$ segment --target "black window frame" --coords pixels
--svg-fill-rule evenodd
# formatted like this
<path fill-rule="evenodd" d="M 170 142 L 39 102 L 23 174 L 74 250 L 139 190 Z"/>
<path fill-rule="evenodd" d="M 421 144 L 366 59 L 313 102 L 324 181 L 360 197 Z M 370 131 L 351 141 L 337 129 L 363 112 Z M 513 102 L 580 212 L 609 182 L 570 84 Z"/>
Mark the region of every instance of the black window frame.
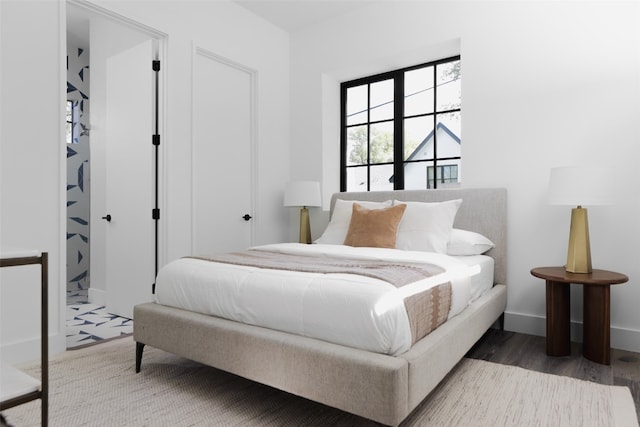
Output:
<path fill-rule="evenodd" d="M 437 65 L 461 60 L 460 54 L 445 58 L 416 65 L 343 82 L 340 85 L 340 191 L 343 192 L 347 191 L 347 169 L 355 167 L 367 167 L 367 191 L 371 191 L 371 176 L 370 172 L 371 166 L 376 166 L 388 164 L 393 164 L 393 190 L 404 190 L 404 164 L 422 162 L 429 163 L 437 173 L 439 167 L 438 162 L 452 160 L 461 160 L 461 156 L 447 157 L 437 157 L 437 119 L 438 115 L 457 112 L 461 114 L 461 105 L 457 108 L 438 111 L 437 106 Z M 367 122 L 347 126 L 347 92 L 349 88 L 366 85 L 369 93 L 371 85 L 392 78 L 394 83 L 394 112 L 393 116 L 394 140 L 394 162 L 382 163 L 371 163 L 369 157 L 366 164 L 352 165 L 347 165 L 347 151 L 348 137 L 347 132 L 350 127 L 366 125 L 369 133 L 370 126 L 381 121 L 370 121 L 370 105 L 367 105 Z M 433 112 L 404 117 L 404 73 L 427 67 L 433 67 L 434 80 Z M 404 160 L 403 131 L 405 119 L 425 116 L 433 116 L 434 159 L 411 160 L 411 159 Z M 438 181 L 437 176 L 434 183 L 434 188 L 437 188 Z"/>
<path fill-rule="evenodd" d="M 68 144 L 75 143 L 73 136 L 74 124 L 74 120 L 76 104 L 73 100 L 66 100 L 67 109 L 66 120 L 66 124 L 67 136 L 66 134 Z"/>

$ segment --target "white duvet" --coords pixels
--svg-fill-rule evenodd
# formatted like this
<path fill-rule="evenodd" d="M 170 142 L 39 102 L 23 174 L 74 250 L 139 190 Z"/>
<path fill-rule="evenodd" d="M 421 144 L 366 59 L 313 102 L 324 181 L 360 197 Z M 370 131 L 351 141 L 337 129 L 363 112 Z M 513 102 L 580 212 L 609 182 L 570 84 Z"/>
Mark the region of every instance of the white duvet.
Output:
<path fill-rule="evenodd" d="M 453 257 L 441 254 L 376 248 L 359 248 L 337 245 L 285 243 L 250 248 L 256 250 L 306 255 L 431 263 L 445 268 L 443 273 L 400 288 L 378 279 L 350 274 L 326 274 L 264 269 L 186 258 L 175 260 L 161 269 L 156 280 L 156 303 L 314 338 L 378 353 L 397 355 L 409 350 L 412 342 L 411 331 L 402 296 L 448 281 L 452 283 L 452 302 L 449 318 L 461 312 L 470 302 L 470 277 L 478 272 L 477 266 L 468 265 Z"/>

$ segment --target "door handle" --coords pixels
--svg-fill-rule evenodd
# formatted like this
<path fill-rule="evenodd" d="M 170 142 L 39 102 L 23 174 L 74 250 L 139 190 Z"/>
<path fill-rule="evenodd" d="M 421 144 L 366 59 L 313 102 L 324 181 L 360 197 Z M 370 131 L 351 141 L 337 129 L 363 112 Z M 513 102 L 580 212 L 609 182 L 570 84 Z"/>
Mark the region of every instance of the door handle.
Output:
<path fill-rule="evenodd" d="M 108 214 L 107 215 L 102 217 L 102 219 L 104 219 L 108 222 L 112 221 L 111 220 L 111 216 L 112 215 Z"/>
<path fill-rule="evenodd" d="M 248 220 L 252 219 L 252 216 L 248 215 L 250 214 L 245 214 L 242 218 L 246 221 L 250 221 Z"/>

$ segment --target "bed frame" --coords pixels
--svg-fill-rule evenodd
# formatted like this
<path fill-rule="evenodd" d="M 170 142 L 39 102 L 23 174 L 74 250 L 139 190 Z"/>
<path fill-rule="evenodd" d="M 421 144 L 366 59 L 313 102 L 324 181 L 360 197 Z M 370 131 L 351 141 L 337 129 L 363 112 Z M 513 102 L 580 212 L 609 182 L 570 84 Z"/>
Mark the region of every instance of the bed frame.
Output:
<path fill-rule="evenodd" d="M 332 210 L 336 199 L 381 201 L 393 199 L 407 201 L 435 202 L 456 199 L 464 199 L 453 226 L 482 233 L 497 245 L 488 254 L 495 259 L 495 286 L 460 313 L 419 341 L 406 353 L 396 356 L 383 355 L 300 336 L 152 303 L 137 305 L 134 309 L 134 339 L 136 343 L 136 372 L 140 371 L 144 345 L 149 345 L 238 375 L 387 425 L 397 426 L 415 409 L 487 330 L 503 315 L 507 301 L 506 278 L 506 190 L 493 188 L 467 189 L 451 189 L 394 191 L 333 194 L 331 205 Z"/>

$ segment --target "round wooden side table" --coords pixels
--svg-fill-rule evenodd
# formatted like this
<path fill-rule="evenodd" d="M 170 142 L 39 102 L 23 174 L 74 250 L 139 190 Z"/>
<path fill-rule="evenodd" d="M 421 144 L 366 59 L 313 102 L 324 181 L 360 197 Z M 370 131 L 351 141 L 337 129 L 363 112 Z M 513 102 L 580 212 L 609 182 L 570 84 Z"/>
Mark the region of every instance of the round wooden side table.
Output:
<path fill-rule="evenodd" d="M 570 354 L 570 283 L 583 285 L 583 354 L 585 358 L 606 365 L 610 365 L 610 285 L 621 284 L 628 281 L 628 277 L 620 273 L 604 270 L 593 269 L 592 273 L 571 273 L 566 271 L 564 267 L 538 267 L 531 270 L 531 275 L 546 280 L 546 308 L 547 316 L 546 351 L 549 356 L 562 356 Z"/>

